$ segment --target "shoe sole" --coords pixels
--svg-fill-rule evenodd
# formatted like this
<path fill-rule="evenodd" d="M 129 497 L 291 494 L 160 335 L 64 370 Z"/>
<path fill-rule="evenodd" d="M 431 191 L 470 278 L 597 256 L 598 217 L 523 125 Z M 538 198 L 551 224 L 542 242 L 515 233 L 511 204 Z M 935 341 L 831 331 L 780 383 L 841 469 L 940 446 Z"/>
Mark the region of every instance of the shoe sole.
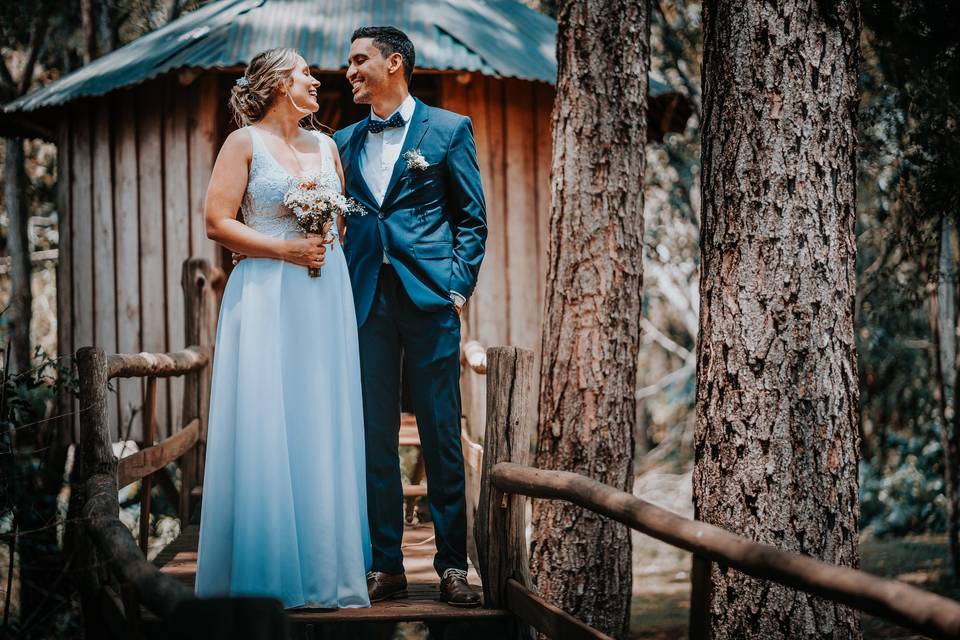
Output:
<path fill-rule="evenodd" d="M 480 607 L 481 603 L 480 602 L 474 603 L 455 603 L 447 601 L 445 602 L 450 606 L 461 608 L 475 608 Z"/>
<path fill-rule="evenodd" d="M 371 599 L 371 603 L 383 602 L 388 600 L 403 599 L 408 597 L 408 592 L 406 588 L 402 590 L 397 592 L 377 599 Z"/>

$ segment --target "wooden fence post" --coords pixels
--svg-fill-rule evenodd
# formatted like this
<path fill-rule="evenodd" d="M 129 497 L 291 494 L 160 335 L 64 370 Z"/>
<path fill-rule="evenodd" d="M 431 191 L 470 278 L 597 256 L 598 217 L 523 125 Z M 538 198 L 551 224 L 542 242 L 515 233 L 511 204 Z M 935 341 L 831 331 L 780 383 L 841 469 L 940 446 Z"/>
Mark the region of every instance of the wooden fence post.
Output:
<path fill-rule="evenodd" d="M 108 377 L 106 357 L 102 349 L 95 347 L 83 347 L 77 351 L 76 355 L 79 378 L 80 416 L 80 451 L 82 459 L 84 479 L 89 478 L 96 474 L 107 474 L 116 477 L 117 461 L 112 448 L 112 442 L 107 415 L 107 385 Z"/>
<path fill-rule="evenodd" d="M 183 456 L 181 463 L 181 486 L 179 512 L 182 527 L 190 522 L 191 497 L 192 489 L 202 483 L 202 467 L 205 450 L 207 417 L 203 400 L 206 396 L 204 389 L 212 366 L 212 354 L 210 363 L 202 369 L 184 376 L 182 420 L 186 426 L 195 418 L 200 418 L 199 441 L 192 451 Z M 210 342 L 208 327 L 208 296 L 210 287 L 211 267 L 205 258 L 190 258 L 183 262 L 181 283 L 184 297 L 185 336 L 186 346 L 208 346 Z"/>
<path fill-rule="evenodd" d="M 107 416 L 107 361 L 103 350 L 95 347 L 83 347 L 76 352 L 79 387 L 79 447 L 75 454 L 75 465 L 79 466 L 73 490 L 80 494 L 75 497 L 77 506 L 74 512 L 82 512 L 88 495 L 88 480 L 100 473 L 116 480 L 117 462 L 112 449 L 112 443 Z M 95 546 L 86 529 L 85 522 L 68 525 L 74 530 L 70 537 L 75 541 L 76 556 L 75 563 L 84 611 L 84 624 L 88 637 L 106 637 L 106 622 L 100 614 L 99 594 L 101 586 L 99 561 Z"/>
<path fill-rule="evenodd" d="M 710 621 L 709 617 L 712 561 L 695 553 L 692 558 L 690 615 L 689 620 L 689 640 L 710 640 Z"/>
<path fill-rule="evenodd" d="M 487 367 L 486 424 L 480 494 L 475 524 L 478 566 L 483 582 L 485 606 L 491 608 L 507 608 L 507 581 L 512 578 L 527 588 L 530 584 L 529 564 L 525 531 L 525 496 L 505 494 L 492 485 L 490 478 L 492 468 L 500 461 L 528 465 L 531 429 L 531 388 L 534 358 L 531 350 L 512 347 L 494 347 L 487 350 Z"/>

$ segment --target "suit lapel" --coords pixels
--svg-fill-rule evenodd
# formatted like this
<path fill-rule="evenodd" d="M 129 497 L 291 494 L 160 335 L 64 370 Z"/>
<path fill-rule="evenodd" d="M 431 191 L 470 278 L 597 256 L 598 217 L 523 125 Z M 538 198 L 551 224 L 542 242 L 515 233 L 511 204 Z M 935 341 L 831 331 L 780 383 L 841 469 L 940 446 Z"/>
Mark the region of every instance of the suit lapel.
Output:
<path fill-rule="evenodd" d="M 403 174 L 407 168 L 404 156 L 410 149 L 418 149 L 429 127 L 429 107 L 416 98 L 416 107 L 414 112 L 398 158 L 394 166 L 390 181 L 384 194 L 383 207 L 387 204 Z"/>
<path fill-rule="evenodd" d="M 347 190 L 358 198 L 368 209 L 375 210 L 379 209 L 375 199 L 362 175 L 359 164 L 361 150 L 367 135 L 369 120 L 369 116 L 357 125 L 354 130 L 347 148 L 348 155 Z"/>

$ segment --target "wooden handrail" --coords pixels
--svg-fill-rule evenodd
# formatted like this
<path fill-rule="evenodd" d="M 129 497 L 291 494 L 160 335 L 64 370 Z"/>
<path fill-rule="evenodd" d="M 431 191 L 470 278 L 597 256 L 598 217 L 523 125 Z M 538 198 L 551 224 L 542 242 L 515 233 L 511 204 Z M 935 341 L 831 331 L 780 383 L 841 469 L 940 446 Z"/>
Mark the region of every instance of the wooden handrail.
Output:
<path fill-rule="evenodd" d="M 125 525 L 119 519 L 117 472 L 118 463 L 112 449 L 106 403 L 108 371 L 107 358 L 101 348 L 85 347 L 77 351 L 81 403 L 85 406 L 81 416 L 80 460 L 86 496 L 81 512 L 84 518 L 86 532 L 95 547 L 95 557 L 103 560 L 120 581 L 133 586 L 139 599 L 153 612 L 161 616 L 169 616 L 182 601 L 194 597 L 190 589 L 169 576 L 161 573 L 147 561 Z"/>
<path fill-rule="evenodd" d="M 668 544 L 735 568 L 751 576 L 769 580 L 844 604 L 936 638 L 960 638 L 960 603 L 895 580 L 883 578 L 850 568 L 835 565 L 796 553 L 782 551 L 772 546 L 754 542 L 713 525 L 680 516 L 624 492 L 572 472 L 541 470 L 507 462 L 496 464 L 490 475 L 492 484 L 505 493 L 547 499 L 562 499 L 618 521 Z"/>
<path fill-rule="evenodd" d="M 199 441 L 199 430 L 200 420 L 196 417 L 184 428 L 161 442 L 125 457 L 119 461 L 117 479 L 118 488 L 122 488 L 161 469 L 171 462 L 177 460 L 192 448 Z"/>
<path fill-rule="evenodd" d="M 107 359 L 107 366 L 108 378 L 157 377 L 165 377 L 180 376 L 201 369 L 210 362 L 210 349 L 194 345 L 180 351 L 165 353 L 111 354 Z"/>
<path fill-rule="evenodd" d="M 541 596 L 525 587 L 514 579 L 507 579 L 507 608 L 524 622 L 538 630 L 548 638 L 562 638 L 566 640 L 612 640 L 611 637 L 595 629 L 542 598 Z"/>
<path fill-rule="evenodd" d="M 169 618 L 178 605 L 195 597 L 190 589 L 175 579 L 161 572 L 146 559 L 127 528 L 118 518 L 119 506 L 117 495 L 117 484 L 114 477 L 106 474 L 96 474 L 87 480 L 86 487 L 88 497 L 83 509 L 87 532 L 96 546 L 98 554 L 121 583 L 130 584 L 135 590 L 137 598 L 153 613 L 163 618 Z"/>

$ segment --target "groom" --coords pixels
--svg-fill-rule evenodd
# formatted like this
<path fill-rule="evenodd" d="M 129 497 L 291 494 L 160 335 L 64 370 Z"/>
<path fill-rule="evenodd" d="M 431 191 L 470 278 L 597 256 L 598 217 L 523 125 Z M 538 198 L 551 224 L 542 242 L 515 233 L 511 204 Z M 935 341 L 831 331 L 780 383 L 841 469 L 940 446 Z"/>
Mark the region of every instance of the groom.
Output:
<path fill-rule="evenodd" d="M 479 606 L 480 596 L 467 584 L 466 521 L 463 460 L 460 437 L 461 401 L 459 389 L 460 313 L 475 286 L 487 236 L 484 199 L 470 119 L 425 104 L 409 95 L 408 87 L 415 63 L 415 48 L 405 33 L 393 27 L 364 27 L 353 32 L 347 74 L 355 103 L 372 105 L 369 117 L 334 134 L 344 167 L 347 194 L 364 205 L 369 215 L 348 217 L 344 248 L 352 281 L 358 326 L 365 432 L 368 511 L 373 557 L 366 585 L 372 602 L 408 595 L 402 560 L 403 500 L 398 454 L 401 365 L 410 387 L 426 467 L 429 505 L 436 532 L 435 568 L 441 577 L 440 594 L 451 606 Z"/>

